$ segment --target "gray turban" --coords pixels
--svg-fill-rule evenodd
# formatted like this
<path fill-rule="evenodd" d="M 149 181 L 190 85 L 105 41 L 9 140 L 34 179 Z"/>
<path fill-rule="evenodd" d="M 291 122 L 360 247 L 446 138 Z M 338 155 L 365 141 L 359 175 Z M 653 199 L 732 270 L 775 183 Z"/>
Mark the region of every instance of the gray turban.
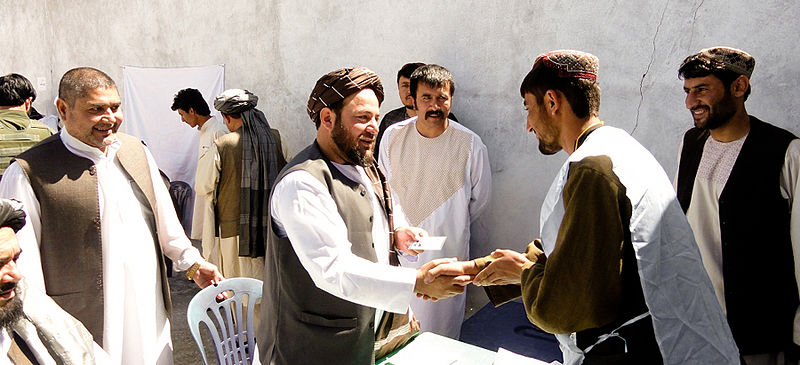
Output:
<path fill-rule="evenodd" d="M 228 89 L 217 96 L 214 101 L 214 107 L 222 113 L 227 115 L 240 113 L 255 108 L 258 102 L 258 97 L 247 90 L 237 89 Z"/>

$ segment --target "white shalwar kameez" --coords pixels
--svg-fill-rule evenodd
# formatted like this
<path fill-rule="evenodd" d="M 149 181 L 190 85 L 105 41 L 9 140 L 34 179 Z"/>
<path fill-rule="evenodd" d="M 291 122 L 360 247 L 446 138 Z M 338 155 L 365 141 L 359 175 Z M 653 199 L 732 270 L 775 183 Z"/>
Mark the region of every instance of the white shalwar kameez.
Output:
<path fill-rule="evenodd" d="M 706 141 L 693 185 L 691 201 L 686 214 L 692 227 L 707 271 L 714 286 L 717 298 L 726 313 L 726 304 L 724 292 L 724 279 L 722 273 L 722 244 L 719 215 L 719 199 L 725 186 L 747 136 L 747 135 L 737 140 L 723 143 L 709 137 Z M 788 146 L 780 176 L 780 191 L 782 196 L 790 202 L 792 218 L 800 216 L 800 183 L 800 140 L 794 139 Z M 800 279 L 800 219 L 790 219 L 790 234 L 795 261 L 795 275 Z M 793 343 L 800 343 L 800 308 L 798 308 L 793 323 Z M 673 183 L 677 188 L 677 172 Z M 798 280 L 798 289 L 800 292 L 800 280 Z M 678 163 L 680 167 L 680 154 Z"/>
<path fill-rule="evenodd" d="M 374 220 L 372 234 L 377 262 L 371 262 L 352 253 L 347 228 L 327 187 L 308 172 L 300 170 L 289 173 L 275 185 L 270 208 L 276 232 L 280 237 L 288 237 L 299 260 L 318 288 L 342 299 L 376 309 L 375 319 L 377 324 L 385 311 L 404 313 L 408 310 L 410 301 L 415 298 L 414 289 L 416 278 L 416 270 L 389 265 L 389 244 L 388 223 L 381 203 L 374 193 L 371 181 L 362 167 L 332 163 L 346 177 L 364 186 L 372 203 Z"/>
<path fill-rule="evenodd" d="M 198 168 L 196 169 L 194 190 L 195 194 L 193 208 L 191 239 L 201 239 L 203 232 L 205 215 L 208 209 L 213 208 L 202 194 L 197 193 L 198 187 L 198 182 L 201 178 L 200 173 L 200 165 L 204 159 L 214 158 L 209 152 L 215 140 L 229 132 L 225 125 L 212 116 L 201 126 L 198 147 Z"/>
<path fill-rule="evenodd" d="M 425 229 L 432 236 L 447 236 L 442 251 L 429 251 L 421 253 L 415 262 L 400 258 L 401 265 L 417 268 L 434 259 L 454 257 L 461 261 L 469 259 L 470 225 L 487 207 L 491 196 L 491 172 L 487 149 L 478 135 L 456 122 L 449 120 L 449 125 L 442 134 L 434 138 L 423 137 L 416 129 L 417 117 L 389 126 L 382 139 L 379 163 L 389 182 L 395 204 L 402 207 L 395 210 L 404 213 L 410 225 Z M 461 295 L 435 302 L 415 298 L 411 305 L 423 331 L 428 331 L 458 339 L 463 321 L 466 297 Z"/>
<path fill-rule="evenodd" d="M 93 161 L 97 169 L 103 264 L 104 331 L 103 348 L 109 355 L 110 364 L 173 364 L 170 334 L 170 326 L 162 296 L 160 275 L 152 236 L 130 184 L 116 156 L 122 142 L 118 140 L 108 147 L 107 154 L 76 139 L 62 130 L 60 138 L 70 152 Z M 25 174 L 17 163 L 12 163 L 0 183 L 0 197 L 20 199 L 27 214 L 26 225 L 16 234 L 23 252 L 20 258 L 20 269 L 30 285 L 45 290 L 38 247 L 41 230 L 39 203 Z M 171 198 L 161 179 L 157 166 L 149 151 L 145 148 L 157 206 L 154 210 L 160 212 L 155 220 L 163 253 L 172 259 L 177 270 L 185 270 L 202 259 L 200 252 L 191 245 L 176 215 Z"/>

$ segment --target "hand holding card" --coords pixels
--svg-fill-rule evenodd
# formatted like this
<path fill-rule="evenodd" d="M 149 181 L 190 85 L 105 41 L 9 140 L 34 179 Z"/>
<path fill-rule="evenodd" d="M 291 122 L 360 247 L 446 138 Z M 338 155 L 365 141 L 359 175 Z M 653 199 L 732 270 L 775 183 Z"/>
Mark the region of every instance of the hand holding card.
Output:
<path fill-rule="evenodd" d="M 423 236 L 409 246 L 409 249 L 416 250 L 426 250 L 436 251 L 441 250 L 445 241 L 447 237 L 445 236 Z"/>

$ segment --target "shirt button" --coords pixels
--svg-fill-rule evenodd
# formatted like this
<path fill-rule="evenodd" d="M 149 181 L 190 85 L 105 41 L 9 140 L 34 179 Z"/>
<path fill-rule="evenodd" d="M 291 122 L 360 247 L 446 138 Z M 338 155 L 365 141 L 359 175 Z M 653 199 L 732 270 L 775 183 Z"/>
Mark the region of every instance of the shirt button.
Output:
<path fill-rule="evenodd" d="M 90 175 L 94 176 L 95 174 L 96 176 L 97 170 L 96 172 L 96 167 L 97 166 L 93 165 L 89 168 L 89 171 Z"/>
<path fill-rule="evenodd" d="M 369 218 L 369 222 L 373 222 L 373 216 L 370 216 Z"/>

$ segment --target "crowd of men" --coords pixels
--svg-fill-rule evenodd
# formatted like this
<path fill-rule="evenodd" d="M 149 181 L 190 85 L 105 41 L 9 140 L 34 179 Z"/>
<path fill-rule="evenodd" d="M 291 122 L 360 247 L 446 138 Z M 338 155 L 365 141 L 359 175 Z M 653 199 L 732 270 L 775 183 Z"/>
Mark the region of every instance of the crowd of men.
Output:
<path fill-rule="evenodd" d="M 600 118 L 599 60 L 588 52 L 561 50 L 539 54 L 519 90 L 527 112 L 526 131 L 535 133 L 541 154 L 568 153 L 541 205 L 539 236 L 522 253 L 500 248 L 484 257 L 469 259 L 470 225 L 488 209 L 492 188 L 488 150 L 480 138 L 451 115 L 456 84 L 448 69 L 434 64 L 408 63 L 396 75 L 402 106 L 378 121 L 385 94 L 380 77 L 363 67 L 341 68 L 319 77 L 307 101 L 307 113 L 316 130 L 315 139 L 292 157 L 282 136 L 257 107 L 259 97 L 244 89 L 229 89 L 212 99 L 223 120 L 212 117 L 204 95 L 192 88 L 176 93 L 171 109 L 201 134 L 191 237 L 202 240 L 202 253 L 190 244 L 151 153 L 138 138 L 117 131 L 124 118 L 116 83 L 102 71 L 87 67 L 71 69 L 60 80 L 57 103 L 59 133 L 30 118 L 35 91 L 29 81 L 17 73 L 0 77 L 0 254 L 0 363 L 172 363 L 170 328 L 171 304 L 165 257 L 202 288 L 230 277 L 247 276 L 264 281 L 257 321 L 255 360 L 265 364 L 343 363 L 368 364 L 400 347 L 421 330 L 458 338 L 464 311 L 464 287 L 470 283 L 484 287 L 491 302 L 498 305 L 521 297 L 530 322 L 557 338 L 566 364 L 797 364 L 800 344 L 800 300 L 798 293 L 800 220 L 792 219 L 800 174 L 800 145 L 793 134 L 748 114 L 745 108 L 756 60 L 749 54 L 734 48 L 712 47 L 687 57 L 678 69 L 694 125 L 683 137 L 678 171 L 673 183 L 650 152 L 625 131 L 606 125 Z M 418 250 L 414 243 L 446 236 L 442 250 Z"/>

